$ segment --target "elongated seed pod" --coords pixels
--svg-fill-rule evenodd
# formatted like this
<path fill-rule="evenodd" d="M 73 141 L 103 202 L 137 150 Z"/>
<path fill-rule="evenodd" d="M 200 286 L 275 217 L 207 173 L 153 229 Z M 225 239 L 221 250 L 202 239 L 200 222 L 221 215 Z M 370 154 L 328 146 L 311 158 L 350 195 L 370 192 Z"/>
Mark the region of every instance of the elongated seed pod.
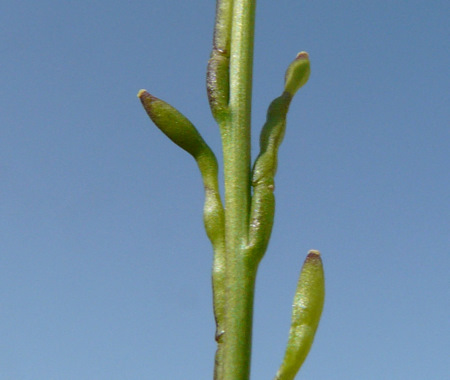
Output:
<path fill-rule="evenodd" d="M 203 139 L 200 134 L 191 122 L 182 114 L 172 106 L 150 94 L 144 90 L 140 90 L 138 95 L 147 113 L 158 128 L 176 144 L 193 156 L 196 161 L 201 173 L 205 190 L 204 219 L 205 228 L 208 236 L 212 243 L 214 249 L 224 246 L 224 212 L 220 196 L 218 182 L 218 165 L 215 155 Z"/>
<path fill-rule="evenodd" d="M 283 94 L 272 101 L 268 109 L 266 120 L 260 135 L 260 152 L 253 167 L 252 176 L 253 193 L 252 197 L 250 217 L 248 248 L 248 254 L 256 260 L 260 260 L 264 254 L 270 239 L 273 224 L 275 205 L 274 189 L 275 185 L 274 179 L 278 163 L 278 151 L 285 134 L 287 113 L 293 97 L 299 88 L 307 82 L 310 71 L 309 58 L 307 52 L 300 52 L 289 66 L 285 75 L 285 86 Z"/>
<path fill-rule="evenodd" d="M 311 250 L 308 254 L 303 265 L 298 283 L 293 305 L 292 318 L 288 341 L 283 361 L 274 380 L 293 380 L 307 356 L 312 345 L 316 331 L 318 327 L 323 308 L 325 293 L 325 284 L 323 266 L 319 251 Z"/>

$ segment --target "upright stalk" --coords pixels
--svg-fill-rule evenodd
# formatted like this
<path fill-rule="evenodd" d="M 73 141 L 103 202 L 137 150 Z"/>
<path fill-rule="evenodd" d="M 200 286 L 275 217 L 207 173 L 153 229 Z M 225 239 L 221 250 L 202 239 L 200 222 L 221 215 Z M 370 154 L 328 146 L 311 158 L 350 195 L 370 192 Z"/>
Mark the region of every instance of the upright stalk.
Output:
<path fill-rule="evenodd" d="M 230 51 L 230 66 L 229 76 L 230 84 L 229 107 L 229 118 L 222 134 L 223 144 L 225 187 L 225 243 L 226 251 L 225 266 L 226 308 L 224 322 L 223 362 L 220 380 L 248 380 L 250 371 L 253 299 L 256 274 L 256 265 L 246 260 L 245 249 L 248 239 L 249 213 L 251 192 L 250 188 L 251 144 L 250 134 L 252 77 L 254 33 L 255 0 L 235 0 L 233 4 Z"/>
<path fill-rule="evenodd" d="M 214 380 L 249 380 L 250 373 L 254 289 L 258 265 L 267 248 L 272 229 L 275 208 L 274 183 L 278 160 L 278 150 L 285 132 L 286 118 L 290 103 L 298 89 L 307 82 L 310 71 L 309 58 L 307 52 L 300 52 L 286 70 L 284 90 L 281 95 L 273 100 L 269 106 L 265 122 L 260 135 L 260 152 L 251 170 L 251 115 L 254 24 L 256 0 L 217 0 L 213 47 L 207 70 L 207 88 L 210 107 L 213 115 L 219 125 L 223 144 L 225 191 L 225 209 L 220 196 L 218 177 L 218 165 L 216 157 L 193 124 L 179 110 L 144 90 L 139 91 L 138 96 L 149 116 L 160 130 L 176 144 L 194 157 L 202 175 L 205 194 L 205 200 L 203 212 L 205 228 L 214 250 L 212 277 L 217 349 L 215 357 Z M 302 270 L 294 303 L 290 333 L 284 359 L 276 376 L 276 380 L 293 380 L 306 357 L 318 326 L 324 298 L 324 277 L 319 251 L 310 251 Z"/>

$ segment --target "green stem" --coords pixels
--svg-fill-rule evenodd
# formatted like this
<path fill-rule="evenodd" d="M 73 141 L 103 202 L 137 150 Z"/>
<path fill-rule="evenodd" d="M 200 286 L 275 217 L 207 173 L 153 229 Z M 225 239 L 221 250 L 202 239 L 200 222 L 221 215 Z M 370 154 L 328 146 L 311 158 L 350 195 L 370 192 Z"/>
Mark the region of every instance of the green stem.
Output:
<path fill-rule="evenodd" d="M 248 239 L 249 214 L 251 193 L 250 168 L 251 164 L 250 141 L 251 103 L 254 27 L 256 0 L 234 0 L 233 5 L 230 50 L 230 67 L 229 74 L 230 86 L 228 123 L 222 132 L 223 142 L 225 189 L 225 200 L 226 278 L 225 282 L 226 300 L 226 311 L 224 323 L 223 352 L 220 380 L 248 380 L 250 372 L 253 299 L 256 274 L 256 265 L 248 261 L 245 252 Z"/>

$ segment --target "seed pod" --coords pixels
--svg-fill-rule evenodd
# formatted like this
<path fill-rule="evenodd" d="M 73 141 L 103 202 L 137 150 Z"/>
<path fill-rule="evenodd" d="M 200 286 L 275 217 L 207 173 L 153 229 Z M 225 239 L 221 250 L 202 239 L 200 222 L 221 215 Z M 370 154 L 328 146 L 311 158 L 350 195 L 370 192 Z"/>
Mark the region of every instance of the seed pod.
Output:
<path fill-rule="evenodd" d="M 186 117 L 173 107 L 167 103 L 155 97 L 144 90 L 140 90 L 138 95 L 147 113 L 158 128 L 176 144 L 193 156 L 196 161 L 201 173 L 205 190 L 204 219 L 205 228 L 208 236 L 215 250 L 220 250 L 224 243 L 224 212 L 219 192 L 218 177 L 218 165 L 215 155 L 203 139 L 195 127 Z"/>
<path fill-rule="evenodd" d="M 285 79 L 285 91 L 291 94 L 293 97 L 298 90 L 298 89 L 302 87 L 307 81 L 309 77 L 310 73 L 310 65 L 308 53 L 304 52 L 299 52 L 294 61 L 291 63 L 286 72 Z"/>
<path fill-rule="evenodd" d="M 292 318 L 288 341 L 283 361 L 274 380 L 293 380 L 304 361 L 312 345 L 315 333 L 319 324 L 324 302 L 325 292 L 324 275 L 322 263 L 319 251 L 310 250 L 303 265 L 298 283 L 293 305 Z"/>
<path fill-rule="evenodd" d="M 284 137 L 288 110 L 293 97 L 298 89 L 306 83 L 310 72 L 310 64 L 307 52 L 301 52 L 289 66 L 286 72 L 284 92 L 270 104 L 267 113 L 266 121 L 262 129 L 260 137 L 260 152 L 253 166 L 252 177 L 253 194 L 252 198 L 249 230 L 248 251 L 254 259 L 260 260 L 264 254 L 268 244 L 273 224 L 275 198 L 273 193 L 274 189 L 274 178 L 277 170 L 278 150 Z"/>

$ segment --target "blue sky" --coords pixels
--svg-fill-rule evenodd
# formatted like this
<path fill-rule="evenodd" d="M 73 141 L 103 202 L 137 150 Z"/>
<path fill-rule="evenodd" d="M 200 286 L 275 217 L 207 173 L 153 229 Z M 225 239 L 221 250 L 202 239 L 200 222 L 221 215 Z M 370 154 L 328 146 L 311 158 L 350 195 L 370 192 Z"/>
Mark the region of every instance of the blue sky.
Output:
<path fill-rule="evenodd" d="M 191 119 L 220 158 L 219 131 L 210 115 L 205 92 L 205 69 L 210 51 L 215 1 L 33 1 L 4 1 L 0 5 L 0 68 L 0 380 L 40 380 L 211 379 L 215 346 L 210 283 L 211 249 L 202 226 L 203 193 L 200 176 L 192 158 L 171 143 L 150 123 L 135 94 L 142 87 L 175 106 Z M 276 186 L 277 208 L 273 238 L 259 271 L 256 290 L 252 379 L 272 379 L 281 361 L 288 333 L 291 305 L 300 267 L 309 248 L 322 251 L 327 281 L 326 303 L 316 340 L 298 379 L 437 380 L 448 377 L 450 233 L 449 171 L 449 3 L 445 1 L 290 1 L 258 1 L 256 26 L 253 109 L 253 155 L 257 153 L 257 139 L 269 102 L 281 93 L 285 68 L 301 49 L 310 52 L 312 77 L 292 103 L 285 140 L 281 148 Z"/>

